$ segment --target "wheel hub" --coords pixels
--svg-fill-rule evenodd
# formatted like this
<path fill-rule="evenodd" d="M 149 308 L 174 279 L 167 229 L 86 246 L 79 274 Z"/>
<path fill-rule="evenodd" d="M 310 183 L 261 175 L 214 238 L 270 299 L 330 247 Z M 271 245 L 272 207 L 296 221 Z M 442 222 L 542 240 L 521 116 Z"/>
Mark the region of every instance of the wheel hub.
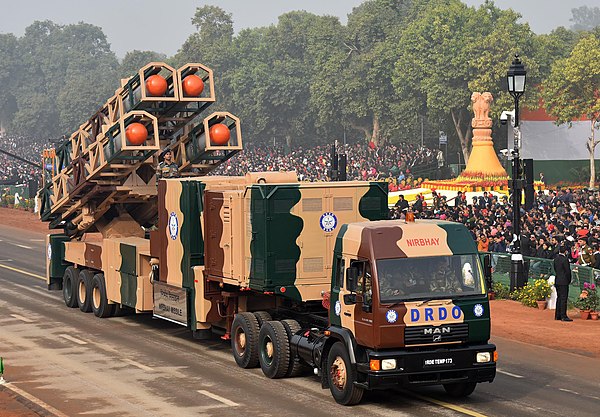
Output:
<path fill-rule="evenodd" d="M 273 357 L 274 349 L 273 343 L 272 341 L 268 341 L 266 344 L 266 352 L 268 357 L 271 358 Z"/>
<path fill-rule="evenodd" d="M 342 390 L 345 388 L 347 379 L 347 373 L 345 363 L 341 357 L 337 356 L 330 367 L 330 371 L 331 379 L 334 384 L 338 389 Z"/>

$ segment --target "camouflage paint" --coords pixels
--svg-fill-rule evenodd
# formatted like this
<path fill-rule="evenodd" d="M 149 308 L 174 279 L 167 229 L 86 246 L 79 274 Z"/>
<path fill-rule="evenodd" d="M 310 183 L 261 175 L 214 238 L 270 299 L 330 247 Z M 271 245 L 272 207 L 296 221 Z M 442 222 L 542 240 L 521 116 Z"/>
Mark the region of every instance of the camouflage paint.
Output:
<path fill-rule="evenodd" d="M 121 281 L 120 290 L 121 300 L 121 304 L 134 308 L 136 307 L 137 301 L 137 296 L 138 280 L 136 264 L 137 251 L 135 246 L 122 243 L 120 243 L 119 248 L 121 259 L 119 270 Z"/>
<path fill-rule="evenodd" d="M 304 222 L 301 218 L 291 213 L 291 208 L 301 200 L 301 193 L 297 184 L 274 185 L 264 184 L 256 184 L 251 187 L 250 194 L 251 201 L 250 210 L 251 214 L 252 238 L 250 245 L 251 260 L 250 271 L 250 288 L 259 291 L 274 292 L 276 287 L 286 287 L 286 296 L 292 299 L 301 300 L 300 294 L 294 286 L 296 278 L 296 265 L 300 257 L 301 250 L 296 243 L 296 239 L 301 234 Z"/>
<path fill-rule="evenodd" d="M 362 217 L 368 220 L 383 220 L 389 218 L 388 197 L 388 182 L 370 182 L 368 192 L 360 199 L 359 206 L 359 211 Z"/>
<path fill-rule="evenodd" d="M 45 239 L 46 247 L 46 281 L 49 286 L 53 282 L 61 283 L 66 269 L 70 264 L 64 261 L 64 255 L 65 251 L 64 242 L 69 242 L 69 237 L 63 234 L 48 234 Z"/>

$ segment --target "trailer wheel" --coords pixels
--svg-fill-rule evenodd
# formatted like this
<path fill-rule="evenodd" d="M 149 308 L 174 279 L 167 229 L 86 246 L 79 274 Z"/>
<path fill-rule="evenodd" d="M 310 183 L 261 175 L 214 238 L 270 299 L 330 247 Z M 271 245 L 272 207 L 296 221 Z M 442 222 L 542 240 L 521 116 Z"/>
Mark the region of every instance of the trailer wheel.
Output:
<path fill-rule="evenodd" d="M 285 376 L 290 366 L 290 348 L 288 335 L 284 326 L 280 321 L 269 321 L 264 323 L 259 334 L 259 360 L 261 368 L 265 376 L 272 379 L 281 378 Z"/>
<path fill-rule="evenodd" d="M 259 324 L 259 328 L 262 327 L 265 322 L 272 321 L 272 317 L 268 312 L 264 311 L 258 311 L 253 313 L 257 319 Z"/>
<path fill-rule="evenodd" d="M 476 387 L 476 382 L 462 382 L 460 383 L 443 384 L 443 386 L 448 395 L 454 398 L 463 398 L 468 396 L 473 393 Z"/>
<path fill-rule="evenodd" d="M 232 351 L 236 363 L 243 369 L 254 368 L 259 365 L 258 352 L 258 348 L 259 326 L 257 318 L 254 314 L 247 312 L 243 312 L 235 315 L 232 325 L 231 333 L 232 335 L 231 339 Z"/>
<path fill-rule="evenodd" d="M 354 405 L 360 402 L 364 393 L 364 389 L 358 387 L 354 384 L 357 380 L 357 371 L 351 365 L 348 353 L 344 345 L 340 342 L 336 342 L 330 349 L 327 360 L 327 376 L 331 393 L 337 403 L 344 405 Z"/>
<path fill-rule="evenodd" d="M 306 368 L 300 359 L 297 355 L 293 355 L 291 351 L 291 342 L 292 336 L 301 330 L 301 327 L 297 321 L 292 319 L 286 319 L 281 321 L 286 330 L 290 344 L 290 365 L 286 373 L 285 377 L 293 377 L 300 376 Z"/>
<path fill-rule="evenodd" d="M 101 318 L 105 318 L 111 316 L 114 312 L 115 304 L 110 304 L 108 303 L 105 279 L 103 273 L 98 273 L 93 276 L 92 281 L 91 289 L 92 295 L 91 302 L 92 306 L 92 310 L 95 316 Z"/>
<path fill-rule="evenodd" d="M 92 281 L 94 273 L 90 270 L 85 270 L 80 271 L 79 275 L 76 296 L 77 294 L 77 303 L 81 311 L 87 313 L 92 311 L 92 302 L 91 304 L 92 292 L 91 290 L 92 286 Z"/>
<path fill-rule="evenodd" d="M 66 268 L 63 278 L 63 298 L 66 306 L 71 308 L 78 307 L 76 294 L 80 270 L 72 266 Z"/>

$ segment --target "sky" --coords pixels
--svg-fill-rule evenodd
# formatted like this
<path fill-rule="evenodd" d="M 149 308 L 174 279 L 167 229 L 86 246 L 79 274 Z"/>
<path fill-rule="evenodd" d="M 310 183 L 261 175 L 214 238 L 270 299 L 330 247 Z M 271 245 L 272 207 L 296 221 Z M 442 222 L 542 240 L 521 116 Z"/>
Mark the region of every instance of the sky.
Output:
<path fill-rule="evenodd" d="M 266 26 L 276 23 L 279 15 L 292 10 L 304 10 L 321 15 L 325 14 L 338 16 L 344 24 L 347 20 L 347 15 L 364 0 L 176 0 L 13 0 L 0 0 L 0 33 L 11 33 L 21 37 L 26 27 L 36 20 L 50 20 L 59 24 L 77 23 L 81 21 L 101 26 L 118 58 L 122 58 L 128 50 L 151 50 L 172 56 L 194 30 L 191 20 L 197 7 L 209 4 L 218 6 L 232 14 L 236 32 L 249 27 Z M 522 14 L 523 20 L 528 22 L 535 33 L 547 33 L 557 26 L 570 26 L 571 9 L 585 5 L 600 7 L 600 0 L 495 0 L 496 5 L 503 9 L 511 8 Z M 481 5 L 485 0 L 462 0 L 469 5 Z"/>

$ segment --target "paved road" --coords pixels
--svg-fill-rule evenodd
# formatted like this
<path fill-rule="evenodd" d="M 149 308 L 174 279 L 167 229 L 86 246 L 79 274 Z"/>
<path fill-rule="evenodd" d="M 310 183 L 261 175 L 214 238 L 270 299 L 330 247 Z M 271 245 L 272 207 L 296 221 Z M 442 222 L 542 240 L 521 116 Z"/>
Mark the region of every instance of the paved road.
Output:
<path fill-rule="evenodd" d="M 540 416 L 600 416 L 600 360 L 593 359 L 498 338 L 493 339 L 500 351 L 499 373 L 494 384 L 481 384 L 471 397 L 463 401 L 450 400 L 439 386 L 410 392 L 399 390 L 369 393 L 361 405 L 350 409 L 336 405 L 327 390 L 322 390 L 316 378 L 311 376 L 280 380 L 269 380 L 258 370 L 242 370 L 235 365 L 228 344 L 218 339 L 200 342 L 194 340 L 185 328 L 145 315 L 101 319 L 64 306 L 60 292 L 47 292 L 43 281 L 36 277 L 44 274 L 45 247 L 39 235 L 0 227 L 0 355 L 5 358 L 5 378 L 9 383 L 0 389 L 19 393 L 31 403 L 50 411 L 46 415 L 71 416 L 79 415 L 126 416 L 189 416 L 208 415 L 231 416 L 342 416 L 347 414 L 366 416 Z"/>

